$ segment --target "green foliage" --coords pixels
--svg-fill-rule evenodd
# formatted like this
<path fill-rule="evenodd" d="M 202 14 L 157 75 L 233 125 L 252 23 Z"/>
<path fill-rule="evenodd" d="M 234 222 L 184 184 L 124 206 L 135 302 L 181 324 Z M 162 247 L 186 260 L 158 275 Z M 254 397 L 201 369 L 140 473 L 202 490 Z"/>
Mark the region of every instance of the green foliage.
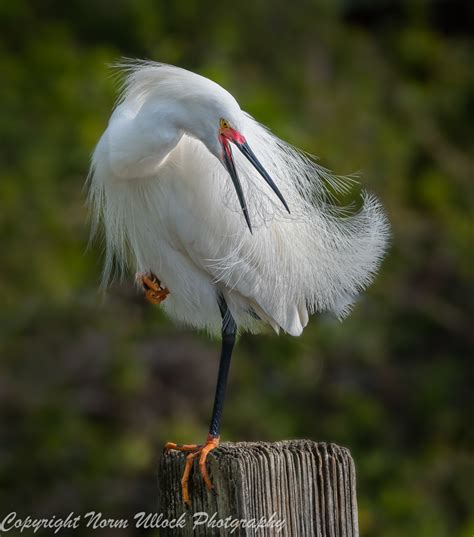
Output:
<path fill-rule="evenodd" d="M 244 108 L 288 141 L 320 156 L 322 163 L 341 174 L 363 169 L 362 183 L 382 199 L 393 227 L 392 247 L 376 282 L 344 324 L 325 317 L 314 318 L 302 337 L 242 336 L 233 363 L 222 436 L 230 440 L 306 437 L 343 444 L 352 450 L 358 469 L 362 536 L 459 537 L 473 533 L 473 462 L 471 350 L 473 341 L 469 315 L 473 269 L 473 94 L 472 45 L 465 19 L 470 8 L 456 2 L 458 18 L 453 20 L 449 3 L 405 2 L 398 3 L 285 1 L 241 3 L 145 0 L 45 2 L 16 1 L 0 3 L 0 242 L 2 249 L 0 268 L 0 516 L 12 510 L 38 516 L 95 510 L 120 518 L 142 510 L 155 511 L 155 466 L 164 440 L 199 441 L 206 433 L 217 366 L 217 344 L 172 326 L 158 311 L 145 304 L 128 283 L 117 285 L 103 298 L 97 292 L 100 270 L 100 246 L 86 250 L 88 234 L 83 186 L 92 149 L 104 128 L 117 91 L 107 65 L 125 55 L 175 63 L 213 78 L 232 91 Z"/>

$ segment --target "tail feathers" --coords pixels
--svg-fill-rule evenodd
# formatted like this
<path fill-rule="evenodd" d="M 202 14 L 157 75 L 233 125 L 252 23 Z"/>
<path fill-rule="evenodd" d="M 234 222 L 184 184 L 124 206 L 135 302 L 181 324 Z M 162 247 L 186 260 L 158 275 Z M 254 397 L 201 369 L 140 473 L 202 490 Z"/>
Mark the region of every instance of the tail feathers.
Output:
<path fill-rule="evenodd" d="M 301 335 L 308 322 L 309 318 L 308 310 L 305 305 L 300 305 L 299 307 L 295 305 L 289 305 L 285 317 L 280 325 L 282 329 L 289 334 L 293 336 L 297 336 Z"/>
<path fill-rule="evenodd" d="M 293 304 L 288 304 L 287 308 L 279 312 L 274 311 L 270 314 L 266 312 L 264 306 L 260 303 L 256 309 L 259 316 L 270 324 L 277 334 L 279 333 L 280 329 L 293 336 L 300 336 L 308 323 L 309 319 L 309 314 L 306 305 L 300 305 L 299 307 Z"/>

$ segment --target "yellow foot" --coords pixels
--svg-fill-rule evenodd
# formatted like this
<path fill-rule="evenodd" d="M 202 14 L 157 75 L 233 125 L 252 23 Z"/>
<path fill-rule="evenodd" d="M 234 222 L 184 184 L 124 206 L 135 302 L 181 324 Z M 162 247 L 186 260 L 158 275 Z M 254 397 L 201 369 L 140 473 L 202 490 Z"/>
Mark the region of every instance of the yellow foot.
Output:
<path fill-rule="evenodd" d="M 205 484 L 210 491 L 213 487 L 206 466 L 206 460 L 208 453 L 218 447 L 219 443 L 219 437 L 208 435 L 207 439 L 205 444 L 198 445 L 194 444 L 190 445 L 183 444 L 181 445 L 170 442 L 166 443 L 164 447 L 165 450 L 174 450 L 187 452 L 185 468 L 181 479 L 182 495 L 184 503 L 189 506 L 191 503 L 188 486 L 190 473 L 195 459 L 199 457 L 199 469 Z"/>
<path fill-rule="evenodd" d="M 162 287 L 160 280 L 151 272 L 140 275 L 140 279 L 145 292 L 145 298 L 153 304 L 159 304 L 166 299 L 170 291 L 166 288 Z"/>

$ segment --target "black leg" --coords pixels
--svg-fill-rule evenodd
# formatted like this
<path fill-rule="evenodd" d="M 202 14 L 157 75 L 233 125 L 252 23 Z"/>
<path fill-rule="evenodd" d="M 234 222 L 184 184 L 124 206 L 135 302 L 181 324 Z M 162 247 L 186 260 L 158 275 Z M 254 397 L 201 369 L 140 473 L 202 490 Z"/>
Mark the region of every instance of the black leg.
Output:
<path fill-rule="evenodd" d="M 221 297 L 219 301 L 219 306 L 222 318 L 222 342 L 221 353 L 217 383 L 214 403 L 209 432 L 209 435 L 213 437 L 219 437 L 220 431 L 222 412 L 224 403 L 227 381 L 231 358 L 236 336 L 237 328 L 236 324 L 230 312 L 224 299 Z"/>

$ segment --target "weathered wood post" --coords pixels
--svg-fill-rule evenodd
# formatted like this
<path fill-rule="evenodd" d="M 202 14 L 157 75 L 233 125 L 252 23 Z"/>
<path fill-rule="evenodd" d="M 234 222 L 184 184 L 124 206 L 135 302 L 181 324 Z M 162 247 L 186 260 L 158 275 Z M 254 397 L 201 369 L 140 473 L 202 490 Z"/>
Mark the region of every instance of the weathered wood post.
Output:
<path fill-rule="evenodd" d="M 184 454 L 176 452 L 168 452 L 163 455 L 159 471 L 160 512 L 168 520 L 181 518 L 180 525 L 185 527 L 159 530 L 162 536 L 236 536 L 341 537 L 355 537 L 359 535 L 358 528 L 355 467 L 348 449 L 333 444 L 319 443 L 307 440 L 295 440 L 270 443 L 258 442 L 224 443 L 208 456 L 208 466 L 217 493 L 206 491 L 196 465 L 190 485 L 192 508 L 186 508 L 181 499 L 180 480 L 184 465 Z"/>

